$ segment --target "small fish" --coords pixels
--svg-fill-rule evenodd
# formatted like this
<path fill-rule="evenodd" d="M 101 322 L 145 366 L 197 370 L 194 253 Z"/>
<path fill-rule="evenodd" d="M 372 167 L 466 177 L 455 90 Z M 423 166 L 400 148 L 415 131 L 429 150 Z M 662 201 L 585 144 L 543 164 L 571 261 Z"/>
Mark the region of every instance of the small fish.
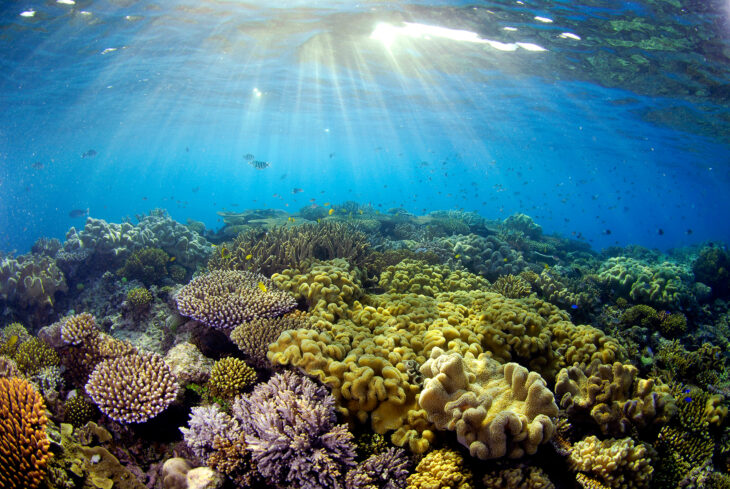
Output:
<path fill-rule="evenodd" d="M 186 146 L 185 149 L 186 152 L 189 152 L 189 147 Z"/>
<path fill-rule="evenodd" d="M 230 257 L 231 256 L 231 252 L 225 247 L 221 247 L 220 249 L 221 257 L 225 259 Z"/>
<path fill-rule="evenodd" d="M 690 387 L 683 390 L 683 391 L 685 394 L 689 394 L 691 391 Z"/>
<path fill-rule="evenodd" d="M 454 255 L 455 260 L 456 259 L 458 259 L 462 256 L 459 254 L 458 254 Z"/>
<path fill-rule="evenodd" d="M 258 170 L 262 170 L 268 168 L 270 165 L 270 163 L 265 161 L 255 160 L 249 161 L 249 163 L 252 167 L 253 167 Z"/>
<path fill-rule="evenodd" d="M 303 192 L 303 189 L 301 188 L 293 188 L 292 190 L 292 194 L 297 194 Z"/>
<path fill-rule="evenodd" d="M 91 158 L 97 155 L 97 152 L 93 149 L 91 149 L 87 151 L 83 153 L 82 152 L 81 158 Z"/>
<path fill-rule="evenodd" d="M 295 222 L 295 218 L 291 217 L 288 217 L 288 221 L 291 222 Z"/>
<path fill-rule="evenodd" d="M 503 262 L 506 262 L 504 263 L 508 262 L 508 258 L 505 257 L 503 260 Z"/>
<path fill-rule="evenodd" d="M 42 162 L 38 161 L 35 162 L 31 164 L 32 168 L 37 169 L 42 169 L 44 168 L 44 164 Z"/>
<path fill-rule="evenodd" d="M 317 221 L 315 222 L 320 223 L 321 222 L 321 218 L 317 218 Z"/>
<path fill-rule="evenodd" d="M 329 157 L 330 159 L 334 157 L 335 153 L 329 153 Z"/>
<path fill-rule="evenodd" d="M 691 402 L 692 400 L 692 398 L 690 397 L 685 397 L 684 400 L 686 402 Z"/>
<path fill-rule="evenodd" d="M 176 259 L 175 255 L 174 257 L 173 255 L 171 258 L 170 256 L 169 262 L 174 262 Z"/>
<path fill-rule="evenodd" d="M 193 188 L 190 190 L 194 193 L 196 193 L 200 190 L 200 186 L 197 186 Z"/>
<path fill-rule="evenodd" d="M 253 255 L 252 254 L 248 254 L 247 256 L 246 254 L 245 260 L 251 260 Z"/>
<path fill-rule="evenodd" d="M 571 309 L 575 310 L 578 309 L 578 305 L 576 304 L 572 304 L 571 307 Z"/>
<path fill-rule="evenodd" d="M 361 209 L 357 212 L 361 215 L 363 215 L 364 211 Z"/>
<path fill-rule="evenodd" d="M 85 208 L 87 209 L 74 209 L 69 212 L 69 217 L 74 218 L 78 218 L 86 216 L 89 214 L 89 208 Z"/>
<path fill-rule="evenodd" d="M 328 215 L 332 215 L 334 213 L 334 209 L 332 208 L 330 208 L 328 212 Z"/>
<path fill-rule="evenodd" d="M 326 207 L 330 205 L 330 203 L 328 202 L 323 203 L 325 204 L 321 204 L 325 207 Z"/>
<path fill-rule="evenodd" d="M 664 234 L 664 230 L 660 228 L 658 230 L 658 235 L 660 235 L 660 236 Z"/>
<path fill-rule="evenodd" d="M 254 154 L 248 153 L 243 157 L 248 161 L 253 161 L 255 158 Z"/>
<path fill-rule="evenodd" d="M 259 281 L 258 284 L 259 289 L 263 292 L 265 293 L 267 292 L 267 288 L 266 286 L 263 282 Z"/>
<path fill-rule="evenodd" d="M 606 229 L 603 233 L 603 234 L 608 235 L 609 235 L 613 232 L 609 229 Z"/>
<path fill-rule="evenodd" d="M 693 233 L 692 229 L 687 229 L 686 233 L 687 235 L 691 235 Z"/>

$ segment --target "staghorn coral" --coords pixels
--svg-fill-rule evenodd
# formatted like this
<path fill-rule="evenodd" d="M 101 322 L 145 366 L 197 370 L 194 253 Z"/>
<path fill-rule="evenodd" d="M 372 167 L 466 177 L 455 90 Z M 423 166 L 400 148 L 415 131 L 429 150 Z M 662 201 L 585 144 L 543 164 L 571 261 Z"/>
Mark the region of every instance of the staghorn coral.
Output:
<path fill-rule="evenodd" d="M 346 474 L 345 489 L 399 489 L 405 487 L 409 473 L 410 462 L 404 450 L 391 447 L 383 452 L 372 455 L 352 469 Z"/>
<path fill-rule="evenodd" d="M 632 438 L 599 440 L 596 436 L 589 436 L 573 445 L 568 460 L 569 467 L 572 471 L 582 473 L 589 478 L 608 488 L 625 489 L 640 489 L 650 487 L 653 470 L 651 463 L 650 453 L 644 445 L 637 445 Z M 583 481 L 584 487 L 592 487 Z"/>
<path fill-rule="evenodd" d="M 43 399 L 28 382 L 18 378 L 0 378 L 0 487 L 7 489 L 35 489 L 40 483 L 45 473 L 49 455 L 49 443 L 45 430 L 47 421 Z"/>
<path fill-rule="evenodd" d="M 625 329 L 632 326 L 637 326 L 655 331 L 659 331 L 665 337 L 672 338 L 680 336 L 686 332 L 687 320 L 685 316 L 681 313 L 669 313 L 665 311 L 658 311 L 650 306 L 641 304 L 631 307 L 622 313 L 620 320 L 622 325 Z"/>
<path fill-rule="evenodd" d="M 133 252 L 126 260 L 123 266 L 117 270 L 117 275 L 131 279 L 139 280 L 147 286 L 158 284 L 167 277 L 167 264 L 171 257 L 163 250 L 159 248 L 146 247 Z"/>
<path fill-rule="evenodd" d="M 298 269 L 288 269 L 272 276 L 272 281 L 281 289 L 292 293 L 296 299 L 305 299 L 311 313 L 331 321 L 344 315 L 344 310 L 355 300 L 362 295 L 359 272 L 355 269 L 344 259 L 335 259 L 325 262 L 312 262 Z"/>
<path fill-rule="evenodd" d="M 561 406 L 575 422 L 591 420 L 597 424 L 603 434 L 615 436 L 630 433 L 634 429 L 638 429 L 665 424 L 676 411 L 676 404 L 667 386 L 650 379 L 637 379 L 638 369 L 631 365 L 618 362 L 609 365 L 594 361 L 584 370 L 576 366 L 565 368 L 560 371 L 556 379 L 555 392 Z"/>
<path fill-rule="evenodd" d="M 270 280 L 261 275 L 245 271 L 214 271 L 194 279 L 180 290 L 176 297 L 177 306 L 181 314 L 198 320 L 218 329 L 230 330 L 243 322 L 258 318 L 276 317 L 288 312 L 296 307 L 296 302 L 291 295 L 276 288 Z"/>
<path fill-rule="evenodd" d="M 414 473 L 407 478 L 407 489 L 470 489 L 474 488 L 471 471 L 465 466 L 463 457 L 457 452 L 450 449 L 440 449 L 429 452 L 418 464 Z"/>
<path fill-rule="evenodd" d="M 555 485 L 550 480 L 546 473 L 541 468 L 524 464 L 521 464 L 517 466 L 491 470 L 486 473 L 482 480 L 484 487 L 489 488 L 514 489 L 555 489 Z"/>
<path fill-rule="evenodd" d="M 152 353 L 134 353 L 123 356 L 109 359 L 97 364 L 85 387 L 87 393 L 104 414 L 121 423 L 142 423 L 154 417 L 168 407 L 175 398 L 178 391 L 177 382 L 171 370 L 159 355 Z"/>
<path fill-rule="evenodd" d="M 259 474 L 245 440 L 245 434 L 241 433 L 238 439 L 232 440 L 226 437 L 216 436 L 213 445 L 214 452 L 208 457 L 207 463 L 210 468 L 226 476 L 234 484 L 237 489 L 243 489 L 253 487 L 261 482 L 261 475 Z"/>
<path fill-rule="evenodd" d="M 62 323 L 61 330 L 61 339 L 67 344 L 78 346 L 83 344 L 90 340 L 93 340 L 99 333 L 94 317 L 88 313 L 83 313 L 70 316 Z"/>
<path fill-rule="evenodd" d="M 551 305 L 535 298 L 512 300 L 495 293 L 483 291 L 440 293 L 434 298 L 412 294 L 367 296 L 347 310 L 347 317 L 333 323 L 319 319 L 312 328 L 286 331 L 270 346 L 268 357 L 273 364 L 296 366 L 330 386 L 343 414 L 362 423 L 369 421 L 373 430 L 380 435 L 395 429 L 391 439 L 398 446 L 408 445 L 415 453 L 424 453 L 435 436 L 435 428 L 416 401 L 421 388 L 417 379 L 411 374 L 412 366 L 424 363 L 435 346 L 465 355 L 469 351 L 475 356 L 488 352 L 499 362 L 517 361 L 551 381 L 561 366 L 589 361 L 595 358 L 611 362 L 622 357 L 622 350 L 616 342 L 595 328 L 574 325 L 567 320 L 567 315 Z"/>
<path fill-rule="evenodd" d="M 531 292 L 531 287 L 529 282 L 520 276 L 508 274 L 509 275 L 501 276 L 492 284 L 492 290 L 499 293 L 504 296 L 509 298 L 516 299 L 529 296 Z"/>
<path fill-rule="evenodd" d="M 345 223 L 323 222 L 318 224 L 306 224 L 294 227 L 283 226 L 270 229 L 266 231 L 252 230 L 239 234 L 233 242 L 225 243 L 220 247 L 223 251 L 212 256 L 208 264 L 209 270 L 253 270 L 268 276 L 298 266 L 308 260 L 330 260 L 342 257 L 356 267 L 362 267 L 369 252 L 369 246 L 366 236 Z"/>
<path fill-rule="evenodd" d="M 558 409 L 553 396 L 540 375 L 514 363 L 501 365 L 484 354 L 475 359 L 469 352 L 463 357 L 456 353 L 446 353 L 438 347 L 432 350 L 430 358 L 419 369 L 426 379 L 418 403 L 428 414 L 428 418 L 440 429 L 447 429 L 456 432 L 459 443 L 468 448 L 471 455 L 483 460 L 505 457 L 519 458 L 526 454 L 535 454 L 538 446 L 549 441 L 556 429 L 551 417 L 557 416 Z"/>
<path fill-rule="evenodd" d="M 266 383 L 258 384 L 251 394 L 239 396 L 233 406 L 233 412 L 241 423 L 255 463 L 260 473 L 268 483 L 284 486 L 294 489 L 326 489 L 342 487 L 347 469 L 355 465 L 355 447 L 346 425 L 336 425 L 334 400 L 324 387 L 318 385 L 309 379 L 290 371 L 277 374 Z"/>
<path fill-rule="evenodd" d="M 183 434 L 185 443 L 200 460 L 207 463 L 208 459 L 216 450 L 214 446 L 217 437 L 232 441 L 237 440 L 241 431 L 238 421 L 231 416 L 221 411 L 218 405 L 213 404 L 206 406 L 200 406 L 192 408 L 187 428 L 179 428 Z"/>
<path fill-rule="evenodd" d="M 305 313 L 296 310 L 276 318 L 259 318 L 244 322 L 235 328 L 231 333 L 230 338 L 247 357 L 248 362 L 253 366 L 259 368 L 267 368 L 271 365 L 266 357 L 270 344 L 275 342 L 283 331 L 309 327 L 309 319 Z"/>
<path fill-rule="evenodd" d="M 14 356 L 17 367 L 25 374 L 32 377 L 42 369 L 48 367 L 56 367 L 60 365 L 60 359 L 56 351 L 41 340 L 36 338 L 32 338 L 22 343 L 18 348 Z"/>
<path fill-rule="evenodd" d="M 232 357 L 227 357 L 219 360 L 213 365 L 210 377 L 208 381 L 209 391 L 211 395 L 225 399 L 231 400 L 247 388 L 255 384 L 257 377 L 255 370 L 249 366 L 242 360 Z"/>
<path fill-rule="evenodd" d="M 461 270 L 452 270 L 448 267 L 443 265 L 430 265 L 426 262 L 408 259 L 404 259 L 396 265 L 389 267 L 381 272 L 379 286 L 391 293 L 411 293 L 434 297 L 438 292 L 485 289 L 489 287 L 489 283 L 483 278 Z"/>

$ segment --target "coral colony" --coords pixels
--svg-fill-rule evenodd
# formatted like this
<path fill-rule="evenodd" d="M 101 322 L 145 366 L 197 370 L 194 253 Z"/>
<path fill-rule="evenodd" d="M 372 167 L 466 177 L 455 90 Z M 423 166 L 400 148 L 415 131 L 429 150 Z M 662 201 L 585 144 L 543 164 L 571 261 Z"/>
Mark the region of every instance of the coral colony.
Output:
<path fill-rule="evenodd" d="M 472 213 L 444 211 L 417 217 L 398 208 L 384 214 L 350 201 L 318 215 L 309 206 L 296 214 L 262 210 L 224 214 L 225 226 L 214 233 L 200 223 L 178 224 L 162 210 L 119 225 L 88 217 L 82 230 L 70 229 L 64 242 L 40 238 L 29 254 L 1 256 L 0 297 L 4 312 L 0 332 L 0 489 L 65 488 L 291 488 L 296 489 L 641 488 L 730 487 L 730 426 L 727 418 L 730 255 L 722 246 L 710 245 L 664 254 L 634 246 L 597 253 L 581 242 L 547 234 L 527 215 L 492 222 Z"/>

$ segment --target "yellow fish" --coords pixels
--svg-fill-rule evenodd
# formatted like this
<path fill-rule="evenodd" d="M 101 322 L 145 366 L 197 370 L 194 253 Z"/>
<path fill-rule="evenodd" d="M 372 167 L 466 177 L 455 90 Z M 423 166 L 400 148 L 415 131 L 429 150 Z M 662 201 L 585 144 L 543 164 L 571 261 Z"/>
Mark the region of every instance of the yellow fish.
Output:
<path fill-rule="evenodd" d="M 259 281 L 258 284 L 259 289 L 263 292 L 265 293 L 267 292 L 267 288 L 266 286 L 263 282 Z"/>
<path fill-rule="evenodd" d="M 503 260 L 504 262 L 508 262 L 508 258 L 504 258 Z"/>
<path fill-rule="evenodd" d="M 363 214 L 363 210 L 360 210 L 358 211 L 361 216 Z"/>
<path fill-rule="evenodd" d="M 246 255 L 245 259 L 248 260 L 252 259 L 252 254 L 247 254 L 249 255 Z"/>
<path fill-rule="evenodd" d="M 550 268 L 548 264 L 546 263 L 545 262 L 544 267 L 545 269 L 549 269 Z"/>
<path fill-rule="evenodd" d="M 459 254 L 455 254 L 457 255 L 454 255 L 455 260 L 456 259 L 460 258 L 461 255 Z"/>
<path fill-rule="evenodd" d="M 330 205 L 330 204 L 331 203 L 327 202 L 322 205 L 325 207 L 326 207 Z"/>
<path fill-rule="evenodd" d="M 328 213 L 330 215 L 332 215 L 334 213 L 334 209 L 332 208 L 331 208 Z"/>
<path fill-rule="evenodd" d="M 295 218 L 291 217 L 288 217 L 288 221 L 293 222 L 295 222 Z"/>
<path fill-rule="evenodd" d="M 317 220 L 317 223 L 320 223 L 321 221 L 321 220 L 319 217 Z"/>
<path fill-rule="evenodd" d="M 177 259 L 175 258 L 177 257 L 174 256 L 170 257 L 169 261 L 172 262 L 173 262 Z"/>

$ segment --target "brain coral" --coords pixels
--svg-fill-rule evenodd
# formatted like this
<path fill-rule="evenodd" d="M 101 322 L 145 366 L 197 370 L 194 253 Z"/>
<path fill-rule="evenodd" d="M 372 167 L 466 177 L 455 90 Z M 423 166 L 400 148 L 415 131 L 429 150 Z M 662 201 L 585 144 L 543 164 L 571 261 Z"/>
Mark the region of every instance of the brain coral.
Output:
<path fill-rule="evenodd" d="M 280 289 L 291 292 L 298 299 L 305 299 L 311 311 L 323 316 L 330 322 L 344 315 L 344 310 L 356 299 L 362 295 L 361 287 L 357 269 L 354 269 L 345 259 L 335 259 L 325 262 L 313 262 L 301 269 L 288 269 L 272 276 L 272 280 Z"/>
<path fill-rule="evenodd" d="M 296 302 L 291 295 L 276 288 L 270 280 L 261 275 L 246 271 L 214 271 L 196 278 L 181 289 L 176 298 L 177 305 L 181 314 L 191 317 L 215 328 L 230 330 L 243 322 L 254 319 L 280 316 L 296 307 Z"/>
<path fill-rule="evenodd" d="M 635 428 L 644 428 L 650 425 L 658 425 L 666 423 L 676 411 L 676 405 L 667 385 L 657 385 L 653 379 L 643 379 L 637 378 L 638 369 L 631 365 L 618 362 L 608 365 L 595 361 L 584 370 L 576 366 L 565 368 L 560 371 L 556 379 L 555 392 L 562 406 L 574 421 L 592 419 L 600 428 L 603 434 L 619 435 L 629 433 Z"/>
<path fill-rule="evenodd" d="M 514 363 L 501 365 L 484 354 L 475 359 L 470 353 L 463 357 L 457 353 L 446 353 L 439 348 L 434 348 L 429 359 L 421 367 L 421 372 L 427 379 L 419 398 L 419 405 L 424 409 L 437 428 L 455 431 L 459 442 L 468 448 L 471 455 L 483 460 L 503 457 L 516 458 L 536 453 L 538 446 L 550 440 L 556 428 L 551 417 L 557 416 L 558 409 L 553 396 L 540 375 Z"/>
<path fill-rule="evenodd" d="M 690 287 L 693 281 L 692 273 L 683 267 L 674 263 L 666 262 L 651 265 L 633 258 L 620 256 L 610 258 L 603 262 L 599 270 L 599 279 L 604 286 L 610 288 L 616 295 L 635 302 L 648 304 L 658 307 L 675 309 L 692 300 L 692 293 Z"/>
<path fill-rule="evenodd" d="M 0 487 L 7 489 L 33 489 L 37 487 L 44 476 L 49 455 L 49 443 L 45 430 L 47 421 L 43 399 L 28 382 L 18 378 L 0 378 Z"/>
<path fill-rule="evenodd" d="M 573 445 L 568 461 L 571 470 L 584 474 L 587 483 L 597 482 L 607 488 L 626 489 L 640 489 L 650 487 L 653 470 L 648 450 L 644 445 L 636 445 L 632 438 L 600 440 L 594 436 L 590 436 Z M 591 487 L 589 484 L 583 487 Z"/>
<path fill-rule="evenodd" d="M 483 291 L 459 292 L 441 293 L 434 297 L 413 294 L 365 296 L 350 307 L 345 318 L 332 323 L 313 314 L 314 327 L 283 332 L 270 347 L 268 357 L 271 363 L 296 366 L 330 386 L 342 413 L 361 422 L 370 421 L 373 431 L 382 434 L 395 429 L 392 440 L 399 447 L 407 443 L 414 452 L 423 453 L 434 438 L 435 427 L 416 401 L 421 386 L 411 373 L 413 366 L 423 364 L 436 346 L 463 355 L 469 352 L 476 357 L 487 352 L 496 360 L 503 363 L 515 361 L 551 380 L 562 366 L 599 359 L 612 362 L 623 355 L 619 344 L 595 328 L 573 325 L 558 308 L 533 297 L 518 300 L 508 299 L 499 294 Z"/>
<path fill-rule="evenodd" d="M 406 259 L 396 265 L 388 267 L 381 273 L 379 286 L 392 293 L 410 293 L 433 296 L 440 292 L 467 290 L 486 289 L 490 284 L 483 278 L 461 270 L 454 271 L 443 265 L 431 265 L 423 261 Z"/>
<path fill-rule="evenodd" d="M 99 363 L 91 374 L 85 388 L 87 392 L 97 406 L 109 417 L 121 423 L 139 423 L 144 422 L 160 413 L 175 399 L 178 391 L 178 384 L 170 368 L 164 362 L 160 356 L 152 353 L 136 353 L 110 359 Z"/>

